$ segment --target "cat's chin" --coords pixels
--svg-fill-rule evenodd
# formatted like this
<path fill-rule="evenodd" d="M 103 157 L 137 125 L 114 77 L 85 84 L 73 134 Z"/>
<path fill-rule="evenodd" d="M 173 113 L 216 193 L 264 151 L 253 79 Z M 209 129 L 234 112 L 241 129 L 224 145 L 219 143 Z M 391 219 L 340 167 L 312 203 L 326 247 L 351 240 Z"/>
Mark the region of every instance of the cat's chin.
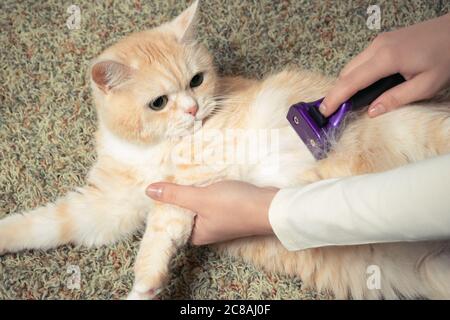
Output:
<path fill-rule="evenodd" d="M 205 124 L 208 120 L 212 118 L 213 114 L 212 112 L 195 119 L 182 127 L 178 126 L 175 130 L 171 130 L 171 132 L 166 133 L 166 138 L 169 139 L 177 139 L 192 135 L 199 131 Z"/>
<path fill-rule="evenodd" d="M 190 127 L 185 129 L 180 129 L 175 132 L 166 135 L 166 137 L 167 139 L 172 140 L 182 139 L 182 138 L 193 135 L 197 130 L 194 129 L 194 125 Z"/>

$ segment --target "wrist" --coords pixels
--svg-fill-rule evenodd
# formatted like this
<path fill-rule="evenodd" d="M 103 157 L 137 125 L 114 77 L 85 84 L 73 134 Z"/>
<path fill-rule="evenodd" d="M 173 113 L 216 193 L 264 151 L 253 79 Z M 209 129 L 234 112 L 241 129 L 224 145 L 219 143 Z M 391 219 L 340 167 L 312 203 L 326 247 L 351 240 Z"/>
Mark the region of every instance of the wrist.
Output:
<path fill-rule="evenodd" d="M 256 224 L 256 229 L 257 235 L 269 235 L 274 234 L 269 218 L 269 211 L 272 201 L 279 189 L 273 188 L 260 188 L 260 197 L 257 208 L 255 212 L 256 217 L 255 217 L 254 221 Z"/>

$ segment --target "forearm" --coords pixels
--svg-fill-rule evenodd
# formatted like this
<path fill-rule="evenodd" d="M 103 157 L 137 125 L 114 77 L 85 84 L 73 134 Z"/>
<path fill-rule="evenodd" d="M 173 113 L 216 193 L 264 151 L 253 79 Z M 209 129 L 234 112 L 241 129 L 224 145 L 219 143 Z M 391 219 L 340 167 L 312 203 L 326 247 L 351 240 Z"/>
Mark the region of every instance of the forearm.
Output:
<path fill-rule="evenodd" d="M 301 188 L 285 189 L 279 191 L 272 201 L 269 211 L 269 217 L 272 228 L 287 249 L 296 250 L 329 245 L 345 245 L 384 242 L 427 240 L 443 238 L 450 238 L 450 154 L 382 173 L 339 179 L 325 180 Z"/>

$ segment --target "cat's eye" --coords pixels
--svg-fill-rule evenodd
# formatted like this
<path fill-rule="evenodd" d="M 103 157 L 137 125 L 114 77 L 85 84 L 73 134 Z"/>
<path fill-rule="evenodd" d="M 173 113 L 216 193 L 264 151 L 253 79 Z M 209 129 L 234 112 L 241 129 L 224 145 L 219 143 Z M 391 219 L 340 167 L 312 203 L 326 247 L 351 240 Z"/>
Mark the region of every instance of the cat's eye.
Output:
<path fill-rule="evenodd" d="M 166 105 L 168 101 L 168 97 L 164 95 L 165 96 L 161 96 L 153 100 L 149 105 L 150 108 L 156 111 L 162 110 Z"/>
<path fill-rule="evenodd" d="M 200 86 L 203 82 L 203 78 L 204 79 L 203 73 L 198 73 L 191 79 L 190 83 L 190 87 L 193 88 Z"/>

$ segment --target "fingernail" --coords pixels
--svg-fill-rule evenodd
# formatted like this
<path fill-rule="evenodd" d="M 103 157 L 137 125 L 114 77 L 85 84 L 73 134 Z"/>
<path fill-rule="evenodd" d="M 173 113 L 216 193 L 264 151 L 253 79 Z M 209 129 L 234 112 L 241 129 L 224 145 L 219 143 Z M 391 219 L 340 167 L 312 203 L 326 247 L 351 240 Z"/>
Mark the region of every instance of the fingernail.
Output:
<path fill-rule="evenodd" d="M 323 114 L 325 114 L 325 113 L 327 109 L 326 105 L 323 103 L 321 103 L 319 107 L 319 111 Z"/>
<path fill-rule="evenodd" d="M 159 186 L 155 184 L 152 184 L 148 186 L 146 190 L 146 194 L 150 197 L 154 199 L 159 199 L 162 197 L 162 193 L 163 191 L 162 186 Z"/>
<path fill-rule="evenodd" d="M 386 111 L 385 107 L 381 104 L 377 104 L 374 106 L 370 107 L 368 112 L 370 117 L 375 117 L 382 114 L 386 112 Z"/>

